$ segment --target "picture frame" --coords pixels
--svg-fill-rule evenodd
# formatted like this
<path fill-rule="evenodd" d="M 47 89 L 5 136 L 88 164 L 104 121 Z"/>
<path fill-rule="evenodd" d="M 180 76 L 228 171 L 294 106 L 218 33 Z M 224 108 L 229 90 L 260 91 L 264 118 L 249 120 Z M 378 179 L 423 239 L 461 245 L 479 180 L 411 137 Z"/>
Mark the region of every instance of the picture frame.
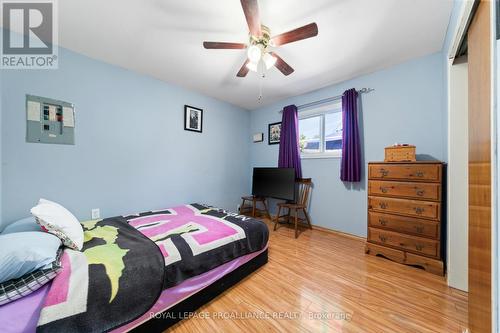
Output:
<path fill-rule="evenodd" d="M 268 125 L 268 143 L 269 145 L 278 144 L 280 143 L 281 127 L 282 122 L 275 122 L 277 123 L 272 123 Z"/>
<path fill-rule="evenodd" d="M 195 132 L 202 133 L 203 123 L 203 109 L 197 108 L 189 105 L 185 105 L 184 108 L 184 128 L 185 130 Z"/>

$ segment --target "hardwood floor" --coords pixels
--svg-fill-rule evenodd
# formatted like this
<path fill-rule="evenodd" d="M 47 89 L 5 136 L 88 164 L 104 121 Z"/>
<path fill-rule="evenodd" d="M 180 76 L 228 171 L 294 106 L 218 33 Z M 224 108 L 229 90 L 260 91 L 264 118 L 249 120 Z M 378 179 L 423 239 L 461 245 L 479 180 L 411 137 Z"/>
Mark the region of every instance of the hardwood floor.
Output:
<path fill-rule="evenodd" d="M 364 254 L 364 243 L 361 239 L 319 230 L 304 230 L 295 240 L 293 228 L 284 225 L 274 233 L 270 225 L 269 263 L 214 300 L 197 311 L 198 316 L 182 321 L 166 332 L 191 332 L 385 332 L 461 332 L 467 325 L 467 294 L 448 287 L 444 278 L 413 267 L 397 264 L 385 259 Z"/>

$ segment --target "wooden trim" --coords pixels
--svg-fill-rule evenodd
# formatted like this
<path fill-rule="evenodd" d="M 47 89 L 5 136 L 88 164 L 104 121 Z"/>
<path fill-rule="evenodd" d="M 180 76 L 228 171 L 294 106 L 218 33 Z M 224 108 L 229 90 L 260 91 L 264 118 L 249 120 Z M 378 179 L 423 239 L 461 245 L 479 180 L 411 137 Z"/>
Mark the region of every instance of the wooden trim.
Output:
<path fill-rule="evenodd" d="M 366 237 L 357 236 L 355 235 L 340 231 L 320 226 L 316 225 L 312 225 L 313 230 L 317 230 L 320 231 L 337 235 L 343 237 L 359 241 L 365 242 L 366 241 Z"/>
<path fill-rule="evenodd" d="M 356 241 L 366 242 L 367 238 L 365 237 L 358 236 L 344 232 L 316 225 L 312 224 L 312 229 L 315 230 L 327 233 L 333 234 L 350 239 L 352 239 Z M 270 216 L 272 216 L 272 221 L 274 221 L 276 217 L 276 214 Z"/>

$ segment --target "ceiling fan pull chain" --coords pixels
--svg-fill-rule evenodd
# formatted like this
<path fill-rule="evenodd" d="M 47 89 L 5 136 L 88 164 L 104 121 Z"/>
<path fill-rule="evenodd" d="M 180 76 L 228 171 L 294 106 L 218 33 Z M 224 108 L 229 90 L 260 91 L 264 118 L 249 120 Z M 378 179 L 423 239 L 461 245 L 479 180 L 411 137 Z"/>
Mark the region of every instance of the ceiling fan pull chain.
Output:
<path fill-rule="evenodd" d="M 263 97 L 262 90 L 263 92 L 263 81 L 265 77 L 264 66 L 262 63 L 263 62 L 259 62 L 260 71 L 261 71 L 259 79 L 259 96 L 258 98 L 259 102 L 262 101 Z"/>
<path fill-rule="evenodd" d="M 262 80 L 259 80 L 259 102 L 262 101 Z"/>

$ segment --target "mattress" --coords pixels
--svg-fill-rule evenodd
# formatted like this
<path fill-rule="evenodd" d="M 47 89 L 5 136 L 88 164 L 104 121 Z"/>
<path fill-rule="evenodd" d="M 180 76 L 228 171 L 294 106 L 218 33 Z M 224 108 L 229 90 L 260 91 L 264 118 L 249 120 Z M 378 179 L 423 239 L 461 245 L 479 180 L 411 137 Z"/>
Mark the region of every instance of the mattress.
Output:
<path fill-rule="evenodd" d="M 160 313 L 168 309 L 202 290 L 208 286 L 216 282 L 239 267 L 247 263 L 267 250 L 267 245 L 264 249 L 235 259 L 200 275 L 191 278 L 174 287 L 164 290 L 157 301 L 151 309 L 143 315 L 130 323 L 122 326 L 111 332 L 117 333 L 126 332 L 138 326 L 152 318 L 156 314 Z M 35 292 L 27 296 L 13 302 L 0 306 L 0 332 L 5 333 L 30 333 L 35 332 L 38 319 L 44 300 L 50 287 L 50 283 Z"/>
<path fill-rule="evenodd" d="M 198 307 L 185 306 L 183 300 L 210 286 L 193 299 L 209 301 L 212 294 L 209 290 L 218 290 L 226 285 L 223 279 L 235 281 L 232 276 L 242 277 L 249 274 L 267 259 L 268 229 L 264 222 L 209 206 L 195 203 L 154 211 L 83 222 L 85 240 L 82 251 L 64 250 L 62 271 L 53 281 L 31 295 L 0 307 L 0 332 L 52 332 L 56 331 L 79 332 L 125 331 L 137 326 L 172 306 L 193 309 Z"/>
<path fill-rule="evenodd" d="M 112 331 L 114 333 L 126 332 L 138 326 L 156 315 L 161 313 L 182 301 L 188 298 L 202 290 L 208 286 L 216 282 L 225 276 L 258 256 L 267 250 L 267 246 L 260 251 L 256 252 L 240 257 L 196 277 L 191 278 L 174 287 L 164 290 L 155 305 L 149 311 L 139 318 L 130 323 Z"/>

